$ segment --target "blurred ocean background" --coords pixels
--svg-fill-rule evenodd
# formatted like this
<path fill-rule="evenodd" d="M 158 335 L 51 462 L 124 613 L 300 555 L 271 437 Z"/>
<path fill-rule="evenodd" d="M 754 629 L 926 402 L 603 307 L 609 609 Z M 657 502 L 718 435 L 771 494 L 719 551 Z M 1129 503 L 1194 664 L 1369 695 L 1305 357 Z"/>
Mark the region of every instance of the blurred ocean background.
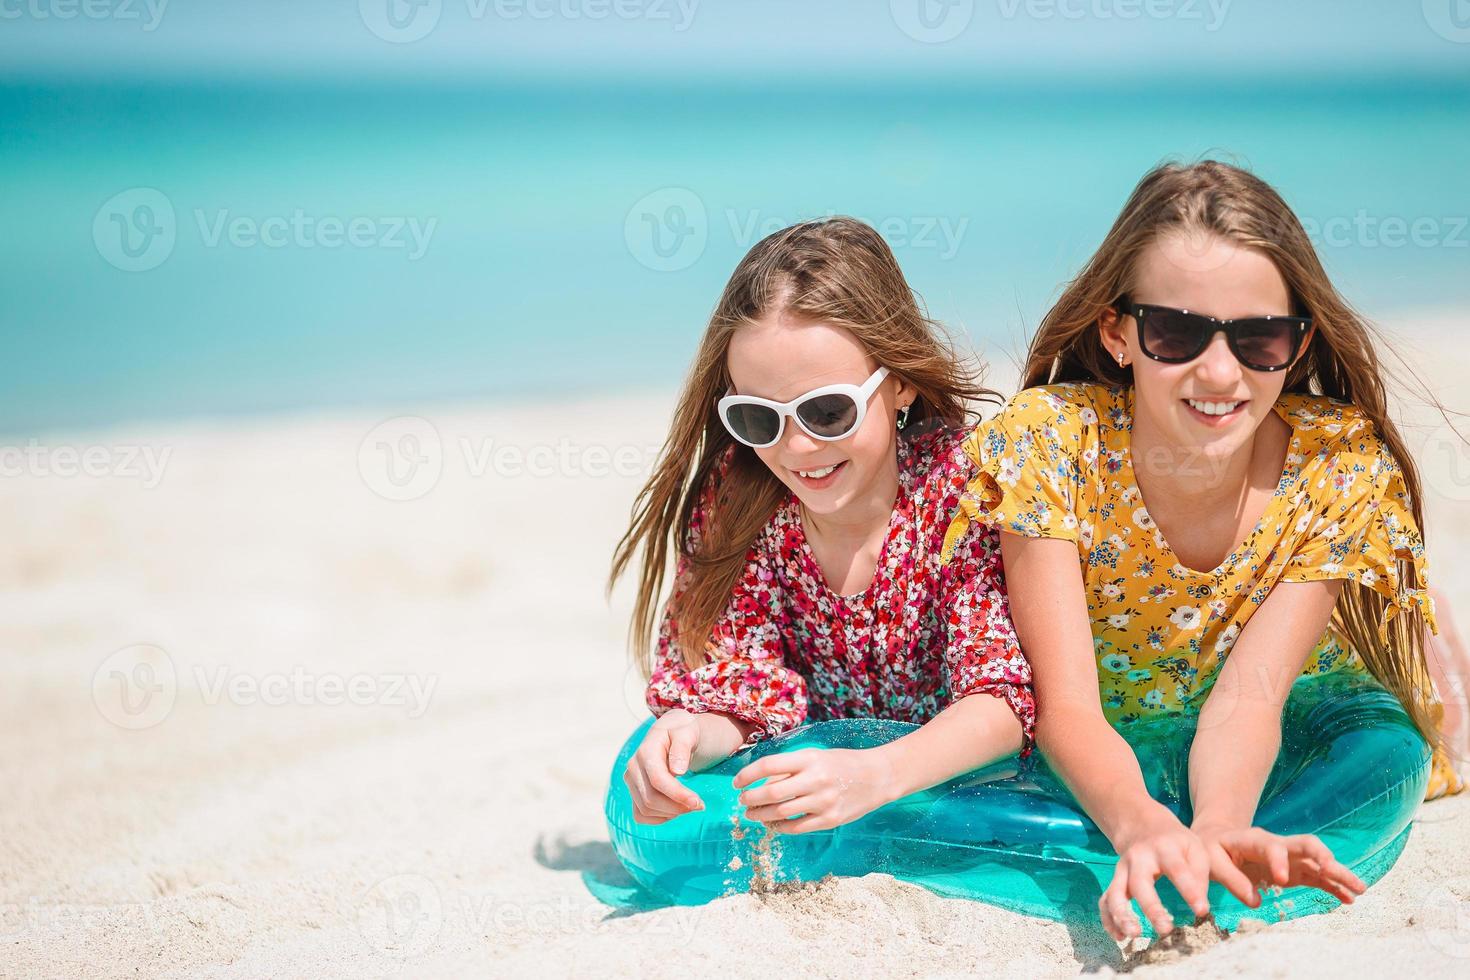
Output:
<path fill-rule="evenodd" d="M 0 388 L 0 431 L 12 436 L 147 420 L 330 408 L 398 408 L 443 400 L 548 400 L 594 391 L 677 385 L 720 288 L 740 255 L 766 232 L 804 218 L 848 212 L 880 227 L 933 314 L 976 345 L 1018 351 L 1057 290 L 1095 248 L 1139 175 L 1162 158 L 1217 155 L 1248 165 L 1279 188 L 1307 223 L 1340 290 L 1383 323 L 1421 311 L 1470 310 L 1470 4 L 1460 0 L 1375 3 L 1096 0 L 806 3 L 610 0 L 352 0 L 318 3 L 97 0 L 89 15 L 67 0 L 23 0 L 0 15 L 0 326 L 5 382 Z"/>

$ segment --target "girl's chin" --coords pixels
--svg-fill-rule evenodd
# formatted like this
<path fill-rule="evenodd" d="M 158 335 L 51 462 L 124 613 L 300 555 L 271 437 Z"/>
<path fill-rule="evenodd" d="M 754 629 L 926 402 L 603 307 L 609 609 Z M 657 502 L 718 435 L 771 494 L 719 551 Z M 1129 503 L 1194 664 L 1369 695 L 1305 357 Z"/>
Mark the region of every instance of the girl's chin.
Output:
<path fill-rule="evenodd" d="M 1222 431 L 1201 433 L 1197 427 L 1183 426 L 1179 434 L 1180 438 L 1179 444 L 1185 452 L 1179 460 L 1185 469 L 1200 471 L 1201 475 L 1207 478 L 1217 473 L 1217 467 L 1223 466 L 1246 444 L 1250 426 L 1232 427 Z"/>
<path fill-rule="evenodd" d="M 825 517 L 840 512 L 848 498 L 840 492 L 822 491 L 812 491 L 804 489 L 798 489 L 793 491 L 806 511 L 815 515 Z"/>

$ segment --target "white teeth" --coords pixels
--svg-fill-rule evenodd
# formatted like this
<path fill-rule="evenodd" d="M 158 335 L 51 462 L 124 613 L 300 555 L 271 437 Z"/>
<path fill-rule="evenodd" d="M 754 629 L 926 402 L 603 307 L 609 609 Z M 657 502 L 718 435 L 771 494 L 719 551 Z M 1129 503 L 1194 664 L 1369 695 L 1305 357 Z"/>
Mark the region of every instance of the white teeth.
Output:
<path fill-rule="evenodd" d="M 832 473 L 841 464 L 833 464 L 833 465 L 822 469 L 810 471 L 796 471 L 801 476 L 808 479 L 821 479 Z"/>
<path fill-rule="evenodd" d="M 1204 414 L 1215 416 L 1224 415 L 1234 411 L 1241 403 L 1240 401 L 1224 402 L 1207 402 L 1188 399 L 1188 403 L 1194 408 Z"/>

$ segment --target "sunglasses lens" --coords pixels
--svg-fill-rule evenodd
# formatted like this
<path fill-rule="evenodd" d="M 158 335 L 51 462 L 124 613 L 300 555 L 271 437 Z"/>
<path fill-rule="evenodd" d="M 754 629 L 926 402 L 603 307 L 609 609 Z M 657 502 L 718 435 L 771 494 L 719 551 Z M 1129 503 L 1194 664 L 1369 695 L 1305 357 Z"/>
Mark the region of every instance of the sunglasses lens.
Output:
<path fill-rule="evenodd" d="M 764 446 L 775 442 L 780 432 L 781 416 L 774 410 L 766 406 L 747 404 L 737 404 L 728 408 L 725 415 L 726 425 L 734 436 L 743 442 L 758 446 Z"/>
<path fill-rule="evenodd" d="M 858 407 L 852 397 L 844 394 L 827 394 L 808 399 L 797 406 L 796 412 L 801 421 L 811 432 L 826 438 L 839 438 L 851 432 L 858 414 Z"/>
<path fill-rule="evenodd" d="M 1288 365 L 1294 353 L 1295 329 L 1290 322 L 1262 319 L 1237 322 L 1235 333 L 1237 356 L 1250 367 L 1275 369 Z"/>
<path fill-rule="evenodd" d="M 1140 340 L 1145 351 L 1153 357 L 1170 361 L 1185 361 L 1196 357 L 1205 345 L 1209 321 L 1181 311 L 1151 310 L 1146 313 L 1140 323 Z"/>

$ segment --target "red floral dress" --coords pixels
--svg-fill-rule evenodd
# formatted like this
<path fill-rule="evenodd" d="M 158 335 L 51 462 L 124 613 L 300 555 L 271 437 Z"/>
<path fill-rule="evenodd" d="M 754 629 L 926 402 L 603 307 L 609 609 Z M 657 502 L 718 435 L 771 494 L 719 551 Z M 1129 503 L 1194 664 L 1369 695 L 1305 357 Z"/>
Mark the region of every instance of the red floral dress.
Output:
<path fill-rule="evenodd" d="M 1031 752 L 1035 710 L 1029 665 L 1022 655 L 1009 614 L 996 532 L 977 522 L 958 544 L 948 564 L 940 562 L 944 536 L 975 466 L 961 447 L 966 430 L 940 430 L 898 439 L 900 488 L 873 580 L 863 593 L 844 596 L 831 591 L 805 538 L 797 496 L 791 493 L 747 552 L 745 570 L 705 646 L 706 664 L 690 671 L 677 645 L 678 625 L 667 607 L 659 632 L 656 664 L 645 695 L 655 716 L 677 706 L 695 713 L 718 710 L 755 724 L 747 745 L 811 722 L 837 718 L 885 718 L 921 725 L 956 699 L 981 691 L 1006 700 L 1023 725 L 1024 755 Z M 728 454 L 704 489 L 691 517 L 691 546 L 697 546 L 716 486 L 729 465 Z M 684 582 L 689 560 L 681 554 L 675 571 L 675 590 Z"/>

